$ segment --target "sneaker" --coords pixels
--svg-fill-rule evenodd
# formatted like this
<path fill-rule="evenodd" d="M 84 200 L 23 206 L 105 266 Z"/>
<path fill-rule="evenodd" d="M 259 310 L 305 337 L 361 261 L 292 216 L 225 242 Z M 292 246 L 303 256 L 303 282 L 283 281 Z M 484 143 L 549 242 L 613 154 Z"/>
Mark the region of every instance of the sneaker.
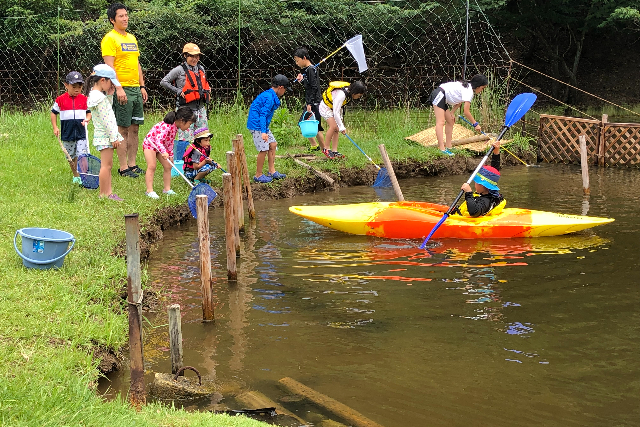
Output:
<path fill-rule="evenodd" d="M 309 148 L 309 152 L 317 152 L 321 151 L 320 148 L 320 146 L 312 146 L 310 147 Z"/>
<path fill-rule="evenodd" d="M 446 151 L 451 155 L 455 155 L 456 153 L 453 148 L 449 149 L 448 148 L 444 150 Z"/>
<path fill-rule="evenodd" d="M 77 184 L 81 185 L 82 183 L 82 181 L 80 177 L 73 177 L 72 182 L 73 184 Z"/>
<path fill-rule="evenodd" d="M 137 174 L 144 174 L 142 173 L 146 172 L 137 165 L 135 165 L 131 167 L 130 166 L 129 170 Z"/>
<path fill-rule="evenodd" d="M 196 185 L 201 183 L 210 184 L 211 182 L 210 180 L 206 179 L 200 179 L 202 180 L 195 179 L 194 181 L 194 185 L 195 183 Z"/>
<path fill-rule="evenodd" d="M 341 159 L 347 157 L 342 154 L 336 151 L 331 151 L 333 158 L 336 158 Z"/>
<path fill-rule="evenodd" d="M 123 201 L 123 199 L 118 196 L 114 193 L 113 193 L 106 197 L 108 198 L 108 199 L 116 201 Z"/>
<path fill-rule="evenodd" d="M 322 152 L 328 159 L 333 160 L 334 158 L 332 153 L 333 152 L 327 149 L 323 149 Z"/>
<path fill-rule="evenodd" d="M 176 191 L 175 193 L 174 191 L 170 189 L 171 190 L 164 191 L 163 189 L 163 194 L 170 196 L 172 195 L 176 195 Z"/>
<path fill-rule="evenodd" d="M 124 170 L 118 170 L 118 173 L 122 176 L 124 176 L 132 178 L 137 178 L 139 175 L 131 170 L 131 168 L 128 168 Z"/>
<path fill-rule="evenodd" d="M 258 176 L 260 177 L 255 177 L 254 175 L 253 181 L 257 183 L 268 183 L 272 181 L 273 179 L 273 178 L 268 176 L 262 175 Z"/>
<path fill-rule="evenodd" d="M 272 174 L 267 174 L 267 176 L 277 180 L 286 178 L 286 174 L 283 174 L 277 171 L 276 171 Z"/>
<path fill-rule="evenodd" d="M 150 191 L 152 192 L 148 192 L 144 193 L 147 194 L 145 195 L 153 199 L 159 199 L 159 198 L 158 194 L 154 191 Z"/>
<path fill-rule="evenodd" d="M 454 154 L 449 151 L 445 149 L 446 150 L 441 150 L 441 153 L 447 156 L 454 156 Z"/>

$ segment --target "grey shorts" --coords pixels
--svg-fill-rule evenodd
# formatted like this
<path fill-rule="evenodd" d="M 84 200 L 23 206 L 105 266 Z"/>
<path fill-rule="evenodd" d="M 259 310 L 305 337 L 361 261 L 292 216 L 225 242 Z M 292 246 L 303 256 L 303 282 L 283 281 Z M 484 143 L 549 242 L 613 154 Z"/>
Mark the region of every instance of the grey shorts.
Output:
<path fill-rule="evenodd" d="M 79 140 L 77 141 L 61 141 L 64 147 L 72 159 L 77 157 L 81 154 L 88 154 L 88 145 L 87 140 Z M 66 154 L 65 157 L 66 160 Z"/>
<path fill-rule="evenodd" d="M 262 138 L 262 132 L 259 130 L 250 130 L 253 140 L 255 146 L 258 151 L 268 151 L 270 143 L 278 143 L 270 130 L 267 133 L 268 137 L 268 141 L 264 141 Z"/>

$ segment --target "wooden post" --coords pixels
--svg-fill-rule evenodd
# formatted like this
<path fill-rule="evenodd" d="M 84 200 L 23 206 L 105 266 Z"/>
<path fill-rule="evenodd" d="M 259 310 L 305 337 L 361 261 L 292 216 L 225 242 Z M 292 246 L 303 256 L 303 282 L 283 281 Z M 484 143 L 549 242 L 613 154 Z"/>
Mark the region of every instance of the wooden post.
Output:
<path fill-rule="evenodd" d="M 241 158 L 240 165 L 241 163 L 241 174 L 243 177 L 244 182 L 245 190 L 247 194 L 248 210 L 249 216 L 252 220 L 256 218 L 255 208 L 252 196 L 251 179 L 248 170 L 246 155 L 244 147 L 243 135 L 238 133 L 236 137 L 238 149 L 236 152 Z"/>
<path fill-rule="evenodd" d="M 235 155 L 234 151 L 226 151 L 227 171 L 231 174 L 232 180 L 231 194 L 232 196 L 233 216 L 235 220 L 234 227 L 236 237 L 235 244 L 236 256 L 239 256 L 240 252 L 240 243 L 239 232 L 240 226 L 239 217 L 240 205 L 238 189 L 240 184 L 237 179 Z"/>
<path fill-rule="evenodd" d="M 222 173 L 223 183 L 224 210 L 225 222 L 226 250 L 227 260 L 228 279 L 232 282 L 237 280 L 235 233 L 234 223 L 237 223 L 233 217 L 233 212 L 232 177 L 230 173 Z"/>
<path fill-rule="evenodd" d="M 382 157 L 384 163 L 392 183 L 393 188 L 396 195 L 399 201 L 403 201 L 405 200 L 394 172 L 393 167 L 390 160 L 385 148 L 384 144 L 380 144 L 378 147 Z"/>
<path fill-rule="evenodd" d="M 590 189 L 588 169 L 588 162 L 586 142 L 586 135 L 579 135 L 579 141 L 581 157 L 582 183 L 583 181 L 583 192 L 586 196 L 590 194 Z"/>
<path fill-rule="evenodd" d="M 239 204 L 240 208 L 238 214 L 239 227 L 239 231 L 244 232 L 244 208 L 242 196 L 242 190 L 243 186 L 242 179 L 242 157 L 240 152 L 238 135 L 232 140 L 235 162 L 235 180 L 238 184 L 235 190 L 236 196 L 239 200 Z"/>
<path fill-rule="evenodd" d="M 331 186 L 335 186 L 335 181 L 330 177 L 326 174 L 318 170 L 296 158 L 288 154 L 287 157 L 291 159 L 296 163 L 310 170 L 317 176 L 322 179 L 328 184 Z"/>
<path fill-rule="evenodd" d="M 296 381 L 288 377 L 279 380 L 280 384 L 293 394 L 300 395 L 305 397 L 320 406 L 337 415 L 347 421 L 352 425 L 358 427 L 382 427 L 381 425 L 369 419 L 360 413 L 345 405 Z"/>
<path fill-rule="evenodd" d="M 605 127 L 608 120 L 608 115 L 603 113 L 601 123 L 599 129 L 598 153 L 598 166 L 605 166 L 605 152 L 606 148 L 605 139 L 606 128 Z"/>
<path fill-rule="evenodd" d="M 127 264 L 127 282 L 128 304 L 129 334 L 130 366 L 130 404 L 138 410 L 146 403 L 146 395 L 144 379 L 143 344 L 142 340 L 141 311 L 140 307 L 142 300 L 140 257 L 139 234 L 139 221 L 138 214 L 125 215 Z"/>
<path fill-rule="evenodd" d="M 171 370 L 172 374 L 176 374 L 183 366 L 182 332 L 181 329 L 181 319 L 180 304 L 173 304 L 168 307 L 169 331 L 169 336 L 171 359 Z M 184 376 L 184 373 L 180 374 Z"/>
<path fill-rule="evenodd" d="M 206 195 L 196 195 L 197 220 L 198 228 L 199 250 L 201 277 L 202 307 L 204 321 L 210 321 L 214 320 L 214 314 L 211 281 L 211 267 L 210 244 L 209 226 L 208 205 L 208 199 Z"/>

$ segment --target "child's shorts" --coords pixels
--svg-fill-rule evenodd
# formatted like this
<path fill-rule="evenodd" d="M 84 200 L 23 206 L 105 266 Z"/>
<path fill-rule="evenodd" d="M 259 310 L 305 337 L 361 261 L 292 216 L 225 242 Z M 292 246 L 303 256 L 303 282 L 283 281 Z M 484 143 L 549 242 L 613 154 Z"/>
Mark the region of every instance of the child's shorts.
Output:
<path fill-rule="evenodd" d="M 203 167 L 197 170 L 191 169 L 184 172 L 185 176 L 190 180 L 194 180 L 197 175 L 202 172 L 209 173 L 213 171 L 214 167 L 213 166 L 209 164 L 205 164 Z"/>
<path fill-rule="evenodd" d="M 75 158 L 79 155 L 88 153 L 87 144 L 87 140 L 80 140 L 76 141 L 61 141 L 64 147 L 68 153 L 71 158 Z M 65 157 L 66 159 L 66 154 Z"/>
<path fill-rule="evenodd" d="M 262 132 L 259 130 L 250 130 L 253 140 L 255 146 L 258 151 L 268 151 L 270 143 L 278 143 L 270 130 L 267 133 L 268 137 L 268 141 L 264 141 L 262 138 Z"/>
<path fill-rule="evenodd" d="M 439 87 L 434 89 L 430 95 L 429 99 L 429 103 L 440 108 L 444 110 L 448 110 L 448 105 L 446 102 L 446 98 L 444 88 Z"/>
<path fill-rule="evenodd" d="M 112 149 L 114 148 L 113 145 L 109 144 L 111 145 L 97 145 L 96 148 L 99 152 L 105 149 Z"/>
<path fill-rule="evenodd" d="M 321 102 L 319 106 L 319 112 L 322 118 L 326 119 L 333 118 L 334 116 L 333 110 L 327 106 L 324 102 Z"/>

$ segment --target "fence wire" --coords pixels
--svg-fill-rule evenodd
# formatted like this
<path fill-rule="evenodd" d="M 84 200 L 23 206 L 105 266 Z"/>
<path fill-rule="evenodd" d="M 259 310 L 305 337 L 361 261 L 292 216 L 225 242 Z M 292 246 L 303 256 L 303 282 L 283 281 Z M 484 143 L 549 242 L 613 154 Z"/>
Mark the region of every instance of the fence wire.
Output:
<path fill-rule="evenodd" d="M 312 61 L 316 63 L 356 34 L 362 34 L 369 69 L 360 76 L 356 62 L 345 48 L 319 66 L 323 85 L 333 80 L 365 80 L 369 90 L 364 102 L 365 107 L 404 108 L 424 106 L 432 89 L 442 82 L 459 78 L 462 74 L 465 40 L 466 2 L 460 0 L 367 2 L 352 0 L 331 1 L 249 0 L 215 1 L 193 0 L 182 4 L 156 2 L 132 4 L 129 13 L 129 30 L 138 40 L 151 109 L 166 109 L 174 106 L 174 95 L 159 86 L 161 78 L 182 61 L 181 51 L 184 44 L 190 42 L 198 44 L 202 51 L 201 62 L 206 69 L 212 90 L 212 99 L 220 103 L 249 102 L 261 91 L 268 87 L 272 76 L 280 72 L 292 78 L 299 72 L 293 60 L 293 51 L 300 46 L 308 47 Z M 69 71 L 76 70 L 88 75 L 95 64 L 101 63 L 100 41 L 112 28 L 104 12 L 65 9 L 61 8 L 36 14 L 24 12 L 0 19 L 0 105 L 12 105 L 27 109 L 49 101 L 63 90 L 62 80 Z M 467 78 L 478 72 L 489 73 L 502 78 L 507 77 L 510 59 L 494 30 L 474 1 L 471 8 L 467 60 Z M 295 97 L 302 98 L 302 85 L 294 85 Z"/>

